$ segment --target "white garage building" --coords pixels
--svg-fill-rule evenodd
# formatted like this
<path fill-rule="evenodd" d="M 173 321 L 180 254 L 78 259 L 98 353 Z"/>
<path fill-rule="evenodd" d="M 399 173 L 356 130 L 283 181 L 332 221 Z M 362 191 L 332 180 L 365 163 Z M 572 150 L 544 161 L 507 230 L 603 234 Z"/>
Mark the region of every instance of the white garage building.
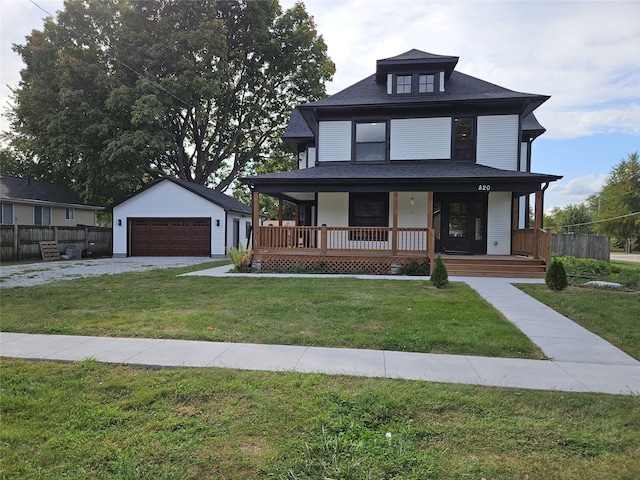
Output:
<path fill-rule="evenodd" d="M 220 192 L 182 180 L 170 177 L 165 177 L 157 180 L 131 195 L 113 207 L 113 257 L 144 256 L 223 256 L 228 246 L 247 245 L 251 229 L 251 208 L 236 200 Z"/>

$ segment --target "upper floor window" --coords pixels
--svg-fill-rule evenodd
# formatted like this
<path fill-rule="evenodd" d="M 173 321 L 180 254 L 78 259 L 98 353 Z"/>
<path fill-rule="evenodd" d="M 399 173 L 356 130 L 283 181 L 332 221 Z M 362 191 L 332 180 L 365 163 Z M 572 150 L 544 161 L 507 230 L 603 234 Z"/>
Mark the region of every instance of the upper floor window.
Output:
<path fill-rule="evenodd" d="M 354 157 L 356 162 L 378 162 L 386 160 L 387 144 L 387 133 L 386 122 L 374 122 L 370 123 L 355 123 L 355 150 Z"/>
<path fill-rule="evenodd" d="M 471 117 L 464 117 L 462 118 L 453 118 L 453 145 L 452 160 L 475 161 L 475 118 Z"/>
<path fill-rule="evenodd" d="M 75 212 L 73 208 L 65 208 L 65 219 L 68 220 L 74 220 L 75 218 Z"/>
<path fill-rule="evenodd" d="M 34 225 L 51 225 L 52 221 L 51 212 L 51 207 L 34 206 Z"/>
<path fill-rule="evenodd" d="M 396 81 L 396 93 L 400 94 L 404 94 L 411 93 L 412 89 L 412 75 L 398 75 Z"/>
<path fill-rule="evenodd" d="M 8 203 L 2 202 L 0 212 L 0 223 L 10 225 L 14 223 L 14 212 L 13 203 Z"/>
<path fill-rule="evenodd" d="M 418 89 L 419 93 L 433 93 L 435 90 L 435 74 L 424 74 L 419 76 L 419 82 Z"/>

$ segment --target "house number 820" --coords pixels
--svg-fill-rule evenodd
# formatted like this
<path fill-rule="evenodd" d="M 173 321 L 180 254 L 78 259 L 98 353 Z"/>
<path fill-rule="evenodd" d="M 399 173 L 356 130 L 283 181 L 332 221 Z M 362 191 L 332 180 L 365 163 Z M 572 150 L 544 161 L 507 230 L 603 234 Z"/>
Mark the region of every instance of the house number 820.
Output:
<path fill-rule="evenodd" d="M 491 185 L 487 184 L 481 184 L 479 185 L 478 186 L 478 191 L 490 191 L 491 189 Z"/>

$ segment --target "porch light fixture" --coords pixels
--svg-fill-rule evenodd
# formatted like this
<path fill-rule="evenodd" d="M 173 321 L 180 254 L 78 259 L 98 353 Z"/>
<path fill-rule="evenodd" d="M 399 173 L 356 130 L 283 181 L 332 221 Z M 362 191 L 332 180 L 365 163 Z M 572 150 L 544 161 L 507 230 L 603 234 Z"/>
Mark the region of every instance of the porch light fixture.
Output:
<path fill-rule="evenodd" d="M 216 226 L 220 227 L 218 226 L 220 226 L 220 221 L 218 218 L 216 221 Z"/>
<path fill-rule="evenodd" d="M 415 204 L 415 200 L 413 196 L 410 199 L 410 205 L 413 207 Z"/>
<path fill-rule="evenodd" d="M 120 226 L 122 225 L 122 220 L 120 219 L 117 220 L 117 225 Z"/>

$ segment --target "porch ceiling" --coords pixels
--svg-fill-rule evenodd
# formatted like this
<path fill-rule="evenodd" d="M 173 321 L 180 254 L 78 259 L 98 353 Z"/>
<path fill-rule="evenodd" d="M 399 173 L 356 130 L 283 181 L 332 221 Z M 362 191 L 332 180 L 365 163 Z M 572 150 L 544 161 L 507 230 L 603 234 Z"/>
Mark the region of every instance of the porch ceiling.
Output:
<path fill-rule="evenodd" d="M 396 162 L 384 164 L 353 164 L 345 162 L 326 164 L 310 168 L 243 178 L 243 182 L 252 186 L 257 192 L 285 194 L 292 198 L 308 199 L 304 193 L 317 192 L 360 191 L 428 191 L 437 192 L 506 191 L 524 194 L 532 193 L 541 189 L 543 183 L 559 180 L 561 176 L 498 169 L 469 162 L 456 162 L 441 160 L 426 161 Z"/>

